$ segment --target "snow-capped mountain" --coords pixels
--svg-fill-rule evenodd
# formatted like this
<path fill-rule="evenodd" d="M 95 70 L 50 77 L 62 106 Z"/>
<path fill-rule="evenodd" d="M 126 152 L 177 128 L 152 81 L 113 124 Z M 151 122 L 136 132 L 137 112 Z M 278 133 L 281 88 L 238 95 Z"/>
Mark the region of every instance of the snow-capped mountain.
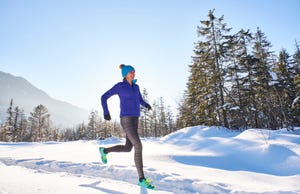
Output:
<path fill-rule="evenodd" d="M 46 106 L 48 110 L 51 115 L 51 119 L 54 125 L 66 127 L 67 126 L 73 126 L 80 123 L 88 118 L 88 111 L 75 106 L 69 103 L 58 100 L 52 98 L 45 92 L 37 88 L 30 83 L 25 79 L 21 77 L 17 77 L 13 75 L 0 71 L 0 108 L 0 120 L 5 121 L 7 116 L 6 111 L 9 105 L 11 99 L 13 99 L 14 106 L 18 106 L 24 110 L 25 114 L 29 114 L 37 105 L 42 104 Z"/>

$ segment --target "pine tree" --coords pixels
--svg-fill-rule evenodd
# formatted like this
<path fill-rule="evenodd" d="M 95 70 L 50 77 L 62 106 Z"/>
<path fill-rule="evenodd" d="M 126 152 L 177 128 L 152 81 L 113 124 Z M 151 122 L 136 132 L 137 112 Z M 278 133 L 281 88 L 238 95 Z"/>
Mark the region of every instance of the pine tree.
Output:
<path fill-rule="evenodd" d="M 272 92 L 270 85 L 272 79 L 271 76 L 270 71 L 272 64 L 273 53 L 270 51 L 271 45 L 264 33 L 258 28 L 254 36 L 253 56 L 258 60 L 254 65 L 254 71 L 255 83 L 253 87 L 255 94 L 255 98 L 256 106 L 258 113 L 258 118 L 257 123 L 259 128 L 265 127 L 267 128 L 276 129 L 276 119 L 272 111 L 272 104 L 271 99 L 266 96 L 267 93 L 269 97 Z"/>
<path fill-rule="evenodd" d="M 97 111 L 93 111 L 90 113 L 89 120 L 87 128 L 87 139 L 92 140 L 92 139 L 96 139 L 98 135 L 98 128 L 99 124 L 98 119 L 99 115 L 98 117 L 98 113 Z M 106 128 L 103 132 L 103 137 L 106 137 Z"/>
<path fill-rule="evenodd" d="M 12 127 L 14 126 L 14 115 L 13 108 L 14 110 L 13 98 L 12 100 L 11 98 L 9 107 L 7 111 L 8 115 L 7 120 L 7 124 Z"/>
<path fill-rule="evenodd" d="M 295 44 L 296 50 L 293 56 L 293 63 L 292 61 L 295 71 L 295 75 L 300 75 L 300 47 L 297 41 L 295 41 Z"/>
<path fill-rule="evenodd" d="M 21 111 L 20 109 L 17 105 L 14 109 L 14 124 L 13 129 L 14 129 L 12 133 L 13 141 L 16 142 L 20 141 L 21 130 L 20 126 L 20 122 L 21 116 L 20 117 Z"/>
<path fill-rule="evenodd" d="M 43 105 L 41 104 L 36 107 L 35 107 L 33 112 L 30 113 L 30 115 L 29 119 L 31 123 L 31 137 L 33 141 L 44 141 L 46 138 L 45 134 L 50 128 L 50 114 L 48 113 L 48 109 Z"/>
<path fill-rule="evenodd" d="M 7 125 L 5 124 L 1 126 L 0 129 L 0 141 L 9 142 L 10 140 L 10 127 Z"/>
<path fill-rule="evenodd" d="M 9 109 L 8 107 L 7 113 L 8 115 L 6 125 L 6 130 L 5 130 L 7 142 L 8 140 L 9 142 L 14 140 L 15 129 L 14 128 L 14 108 L 13 99 L 11 99 L 10 102 Z"/>
<path fill-rule="evenodd" d="M 146 109 L 148 108 L 142 107 L 141 108 L 141 114 L 139 120 L 139 130 L 142 137 L 146 137 L 148 136 L 148 132 L 150 129 L 150 114 L 149 116 L 150 112 Z M 148 93 L 146 89 L 143 89 L 142 98 L 147 102 L 149 102 L 148 95 Z"/>
<path fill-rule="evenodd" d="M 87 138 L 87 128 L 83 120 L 82 124 L 80 124 L 77 130 L 77 133 L 78 139 L 82 140 L 86 140 Z"/>
<path fill-rule="evenodd" d="M 19 139 L 20 137 L 19 141 L 29 141 L 28 138 L 28 122 L 27 118 L 24 113 L 24 111 L 25 110 L 21 109 L 20 114 L 19 129 Z"/>
<path fill-rule="evenodd" d="M 231 128 L 245 128 L 249 125 L 247 117 L 249 113 L 248 109 L 250 102 L 249 94 L 249 90 L 251 75 L 251 67 L 248 60 L 249 54 L 249 46 L 251 42 L 252 38 L 252 34 L 248 31 L 241 30 L 233 36 L 228 36 L 228 44 L 225 48 L 227 49 L 227 57 L 228 63 L 225 77 L 226 85 L 228 85 L 225 89 L 227 96 L 226 100 L 227 104 L 226 108 L 227 108 L 230 114 L 230 124 L 229 122 Z"/>
<path fill-rule="evenodd" d="M 176 130 L 175 125 L 174 117 L 170 106 L 167 107 L 166 115 L 167 129 L 166 134 L 169 134 L 175 131 Z"/>
<path fill-rule="evenodd" d="M 152 111 L 150 115 L 150 126 L 149 131 L 147 131 L 148 136 L 153 137 L 158 137 L 159 132 L 159 128 L 158 113 L 158 105 L 156 101 L 155 101 L 151 104 L 153 105 L 152 107 Z"/>
<path fill-rule="evenodd" d="M 7 112 L 8 116 L 6 122 L 1 127 L 0 134 L 2 141 L 10 141 L 14 142 L 27 141 L 26 137 L 28 136 L 27 131 L 28 127 L 27 120 L 26 116 L 24 114 L 24 110 L 19 108 L 18 106 L 14 107 L 13 99 L 11 99 L 10 102 L 9 109 L 8 107 Z"/>
<path fill-rule="evenodd" d="M 296 45 L 296 50 L 293 56 L 293 63 L 292 61 L 294 68 L 294 82 L 293 80 L 295 87 L 295 99 L 293 99 L 292 108 L 293 122 L 295 126 L 300 126 L 300 47 L 298 43 L 296 41 L 295 47 Z"/>
<path fill-rule="evenodd" d="M 272 112 L 275 112 L 277 116 L 276 118 L 280 128 L 292 126 L 293 121 L 292 110 L 292 103 L 296 96 L 295 97 L 296 92 L 295 94 L 294 73 L 294 69 L 292 65 L 290 64 L 292 63 L 289 54 L 284 49 L 279 52 L 279 58 L 277 64 L 273 70 L 276 73 L 277 77 L 276 81 L 273 88 L 274 88 L 274 94 L 276 98 L 276 102 L 273 107 L 274 111 Z"/>
<path fill-rule="evenodd" d="M 295 99 L 294 99 L 292 104 L 293 118 L 293 122 L 295 126 L 300 126 L 300 76 L 299 74 L 295 76 L 294 81 L 296 89 L 296 95 L 297 95 Z"/>
<path fill-rule="evenodd" d="M 166 117 L 165 106 L 164 101 L 162 97 L 161 96 L 158 100 L 158 124 L 159 128 L 158 126 L 159 131 L 158 132 L 158 136 L 163 136 L 167 134 L 168 133 Z"/>
<path fill-rule="evenodd" d="M 176 127 L 180 129 L 186 127 L 192 123 L 191 117 L 193 117 L 193 114 L 191 114 L 190 115 L 189 110 L 192 110 L 189 106 L 188 92 L 186 91 L 185 91 L 180 103 L 178 105 L 178 112 L 176 124 Z"/>
<path fill-rule="evenodd" d="M 227 43 L 226 35 L 230 30 L 223 21 L 225 17 L 216 18 L 214 15 L 214 10 L 210 10 L 208 16 L 208 20 L 204 21 L 201 21 L 202 26 L 198 27 L 197 32 L 201 40 L 196 44 L 195 55 L 193 58 L 193 63 L 190 67 L 191 74 L 188 81 L 187 98 L 185 104 L 187 104 L 188 112 L 191 116 L 188 117 L 187 125 L 205 124 L 212 125 L 222 125 L 228 128 L 227 111 L 225 108 L 224 73 L 224 56 L 226 55 L 224 47 Z"/>

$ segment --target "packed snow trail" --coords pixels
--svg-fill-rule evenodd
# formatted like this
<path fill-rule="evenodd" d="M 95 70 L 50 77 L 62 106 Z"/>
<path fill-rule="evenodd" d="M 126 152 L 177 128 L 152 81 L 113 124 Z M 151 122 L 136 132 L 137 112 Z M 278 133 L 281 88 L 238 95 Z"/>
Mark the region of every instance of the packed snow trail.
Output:
<path fill-rule="evenodd" d="M 125 191 L 131 191 L 128 193 L 145 193 L 166 194 L 170 192 L 156 191 L 147 191 L 133 184 L 122 181 L 97 177 L 98 178 L 81 175 L 76 176 L 65 172 L 57 173 L 52 173 L 41 170 L 34 170 L 18 166 L 6 166 L 0 162 L 0 170 L 1 174 L 5 173 L 5 178 L 1 180 L 0 191 L 1 194 L 12 193 L 18 193 L 39 194 L 43 193 L 70 194 L 80 193 L 91 194 L 125 194 L 129 192 Z"/>
<path fill-rule="evenodd" d="M 188 194 L 201 193 L 275 193 L 282 193 L 295 194 L 300 192 L 300 145 L 299 130 L 292 132 L 283 130 L 273 131 L 252 129 L 241 132 L 233 132 L 229 130 L 215 127 L 197 126 L 180 130 L 163 138 L 155 138 L 143 139 L 144 169 L 146 177 L 152 178 L 153 183 L 158 190 L 151 190 L 141 189 L 137 184 L 138 177 L 133 159 L 133 152 L 127 153 L 109 153 L 107 165 L 102 164 L 98 147 L 124 143 L 124 139 L 111 138 L 104 141 L 88 141 L 29 143 L 10 143 L 0 142 L 0 193 L 28 193 L 32 194 L 39 193 L 111 193 L 115 194 L 126 193 L 183 193 Z"/>

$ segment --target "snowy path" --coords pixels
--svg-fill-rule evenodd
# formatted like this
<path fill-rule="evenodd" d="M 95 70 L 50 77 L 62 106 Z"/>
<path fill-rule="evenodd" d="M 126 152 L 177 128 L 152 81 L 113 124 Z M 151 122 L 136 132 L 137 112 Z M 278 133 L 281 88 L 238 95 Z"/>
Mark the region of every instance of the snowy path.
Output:
<path fill-rule="evenodd" d="M 54 193 L 58 194 L 69 193 L 91 193 L 91 194 L 95 193 L 100 194 L 104 193 L 119 194 L 123 194 L 128 193 L 125 191 L 130 191 L 133 193 L 167 193 L 169 192 L 152 191 L 148 191 L 137 186 L 126 182 L 98 177 L 92 177 L 81 175 L 76 175 L 64 172 L 58 173 L 50 173 L 46 171 L 40 170 L 34 170 L 25 168 L 18 166 L 5 166 L 0 163 L 0 172 L 6 175 L 5 179 L 1 180 L 1 189 L 0 193 L 26 193 L 30 194 L 45 193 Z M 13 181 L 9 181 L 12 179 Z"/>
<path fill-rule="evenodd" d="M 17 193 L 28 193 L 32 194 L 43 193 L 111 193 L 115 194 L 126 193 L 183 193 L 187 194 L 202 193 L 284 193 L 293 194 L 300 193 L 300 142 L 299 135 L 282 131 L 272 132 L 260 130 L 248 130 L 241 133 L 210 127 L 199 126 L 183 129 L 162 139 L 143 139 L 145 175 L 152 178 L 154 184 L 159 190 L 145 190 L 137 186 L 137 175 L 133 160 L 133 153 L 112 153 L 108 155 L 108 164 L 104 165 L 100 161 L 98 150 L 99 145 L 106 146 L 123 142 L 125 140 L 111 139 L 102 142 L 90 141 L 80 141 L 61 143 L 54 142 L 38 143 L 0 143 L 0 194 Z M 267 143 L 262 135 L 269 135 Z"/>
<path fill-rule="evenodd" d="M 44 155 L 39 151 L 33 153 L 41 153 L 31 159 L 30 157 L 20 158 L 19 157 L 13 158 L 0 158 L 0 161 L 7 166 L 19 166 L 28 169 L 34 170 L 34 173 L 57 174 L 65 174 L 69 176 L 90 178 L 96 181 L 92 184 L 95 186 L 102 181 L 97 181 L 100 179 L 104 179 L 112 181 L 118 181 L 123 182 L 123 185 L 129 184 L 132 187 L 136 187 L 133 193 L 139 193 L 135 190 L 140 188 L 136 185 L 137 179 L 136 170 L 133 164 L 129 164 L 132 159 L 132 154 L 114 154 L 112 160 L 111 158 L 112 164 L 108 165 L 104 165 L 100 162 L 92 162 L 88 163 L 79 159 L 82 163 L 72 161 L 63 161 L 43 158 L 39 158 L 38 155 Z M 199 178 L 200 176 L 191 168 L 191 178 L 182 177 L 179 171 L 177 174 L 173 167 L 169 168 L 166 166 L 172 161 L 165 156 L 159 157 L 155 156 L 151 160 L 152 162 L 148 165 L 162 166 L 165 172 L 160 169 L 151 168 L 146 166 L 144 169 L 147 175 L 155 181 L 155 186 L 160 190 L 152 191 L 146 190 L 142 192 L 157 193 L 173 193 L 197 193 L 202 188 L 208 188 L 211 190 L 218 191 L 224 193 L 226 190 L 217 185 L 211 185 L 207 183 L 201 183 Z M 62 144 L 58 143 L 51 146 L 42 144 L 37 145 L 29 148 L 39 150 L 43 148 L 46 150 L 42 153 L 51 152 L 51 147 L 55 147 Z M 160 144 L 154 144 L 149 142 L 152 148 L 159 150 Z M 88 147 L 95 142 L 81 142 L 80 146 L 86 145 Z M 78 142 L 72 142 L 70 143 L 63 143 L 64 149 L 68 150 L 65 144 L 78 144 Z M 97 147 L 94 147 L 94 150 L 98 161 L 100 160 L 99 156 L 97 152 Z M 122 187 L 118 189 L 120 193 L 124 193 L 127 189 Z M 159 188 L 163 188 L 167 192 L 164 192 Z M 115 162 L 122 160 L 120 164 Z M 33 156 L 31 152 L 29 156 Z M 25 155 L 26 151 L 22 154 Z M 76 147 L 74 145 L 70 147 Z M 106 193 L 112 193 L 111 191 Z M 68 155 L 65 159 L 69 157 Z M 125 165 L 121 164 L 125 163 Z"/>

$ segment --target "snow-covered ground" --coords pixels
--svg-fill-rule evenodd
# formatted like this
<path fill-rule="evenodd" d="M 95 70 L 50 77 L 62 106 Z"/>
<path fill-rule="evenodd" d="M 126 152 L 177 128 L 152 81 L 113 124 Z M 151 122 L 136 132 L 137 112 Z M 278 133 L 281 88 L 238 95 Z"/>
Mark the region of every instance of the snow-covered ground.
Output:
<path fill-rule="evenodd" d="M 98 150 L 98 146 L 108 146 L 120 143 L 124 143 L 124 139 L 111 138 L 104 141 L 80 141 L 61 143 L 56 142 L 34 143 L 8 143 L 0 142 L 0 194 L 8 193 L 37 194 L 47 193 L 64 194 L 83 194 L 95 193 L 99 194 L 106 193 L 112 194 L 135 193 L 182 193 L 186 194 L 205 193 L 300 193 L 300 128 L 294 132 L 284 130 L 272 131 L 257 129 L 250 129 L 243 132 L 233 132 L 222 128 L 201 126 L 182 129 L 163 138 L 157 138 L 143 139 L 144 167 L 146 177 L 151 177 L 158 190 L 151 190 L 141 189 L 137 184 L 137 174 L 133 159 L 133 151 L 129 153 L 109 153 L 107 165 L 102 164 Z"/>

